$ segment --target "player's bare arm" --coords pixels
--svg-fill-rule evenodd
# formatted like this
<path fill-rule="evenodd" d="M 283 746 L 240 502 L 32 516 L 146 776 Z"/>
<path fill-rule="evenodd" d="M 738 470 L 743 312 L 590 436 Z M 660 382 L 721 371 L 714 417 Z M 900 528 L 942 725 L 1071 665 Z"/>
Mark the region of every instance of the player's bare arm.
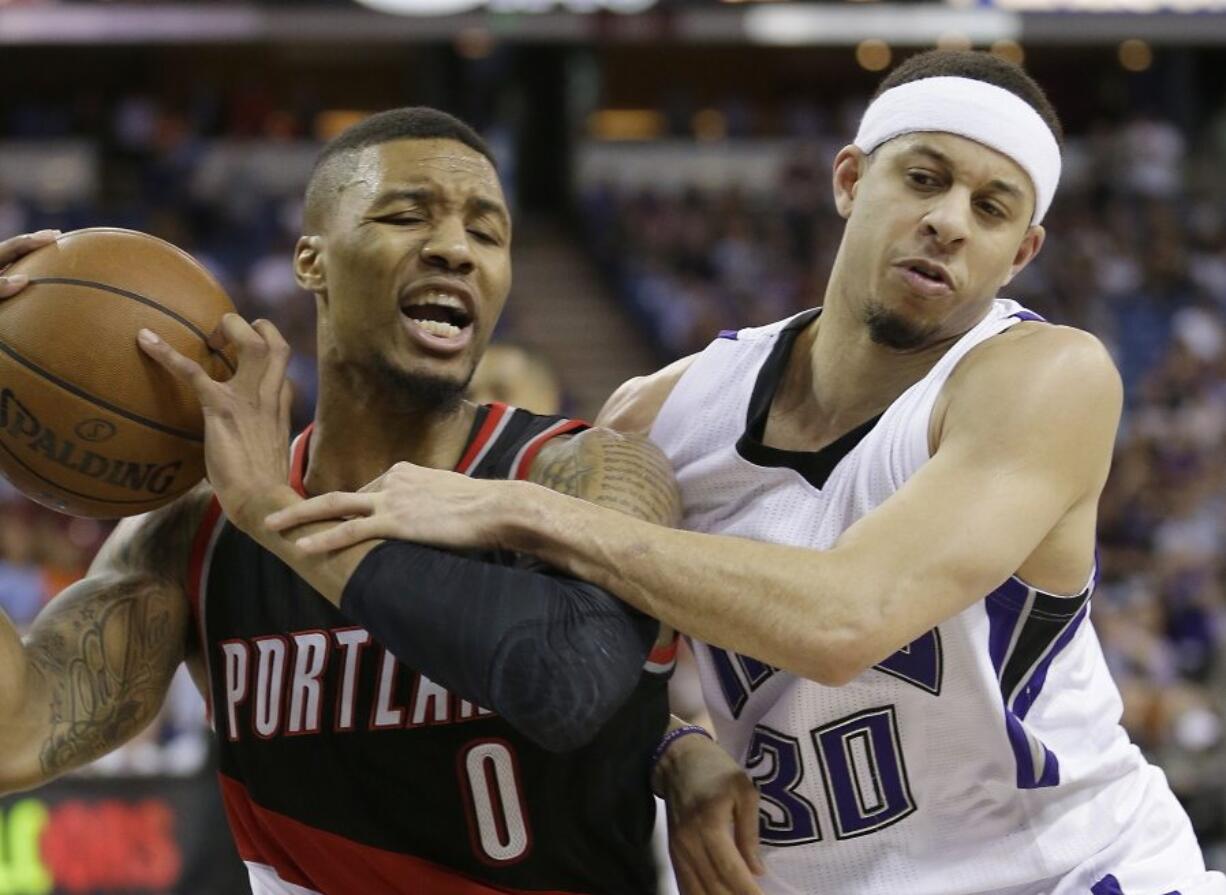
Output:
<path fill-rule="evenodd" d="M 221 504 L 231 522 L 276 556 L 402 660 L 470 700 L 491 708 L 547 749 L 566 752 L 590 740 L 633 692 L 653 643 L 660 639 L 660 624 L 590 583 L 535 569 L 511 568 L 409 542 L 369 537 L 321 555 L 303 549 L 296 540 L 310 532 L 274 530 L 263 523 L 268 512 L 303 503 L 287 482 L 288 388 L 284 382 L 288 350 L 276 330 L 264 320 L 250 325 L 234 314 L 223 320 L 222 335 L 238 352 L 237 372 L 227 383 L 214 382 L 197 365 L 162 342 L 142 334 L 142 348 L 169 371 L 192 385 L 204 408 L 206 465 Z M 673 490 L 641 487 L 627 472 L 639 458 L 628 437 L 607 433 L 577 438 L 542 453 L 535 468 L 561 488 L 583 492 L 654 521 L 677 521 L 680 506 L 670 475 L 664 484 Z M 358 494 L 336 493 L 325 498 L 340 516 L 353 515 L 352 503 L 412 510 L 416 502 L 411 465 L 400 463 Z M 315 523 L 351 531 L 357 521 Z M 591 663 L 592 651 L 600 651 L 603 662 Z M 668 464 L 651 469 L 658 478 Z M 607 439 L 608 451 L 593 449 Z"/>
<path fill-rule="evenodd" d="M 191 650 L 189 614 L 185 585 L 191 541 L 209 500 L 210 491 L 205 484 L 161 510 L 121 522 L 95 559 L 86 577 L 57 596 L 40 614 L 23 641 L 7 617 L 0 615 L 0 790 L 11 791 L 37 786 L 106 754 L 142 731 L 159 712 L 175 671 Z"/>
<path fill-rule="evenodd" d="M 621 385 L 608 399 L 596 419 L 596 425 L 631 434 L 648 435 L 657 415 L 675 386 L 697 357 L 693 355 L 678 360 L 654 373 L 631 379 Z"/>
<path fill-rule="evenodd" d="M 621 434 L 608 429 L 596 428 L 546 446 L 534 462 L 528 480 L 557 492 L 617 511 L 637 519 L 668 527 L 677 526 L 681 516 L 680 498 L 670 465 L 656 447 L 639 435 Z M 673 630 L 666 625 L 662 625 L 656 642 L 663 645 L 673 638 Z"/>
<path fill-rule="evenodd" d="M 969 605 L 1016 572 L 1043 575 L 1030 583 L 1061 594 L 1079 591 L 1090 571 L 1061 558 L 1086 555 L 1093 535 L 1093 509 L 1107 474 L 1123 395 L 1118 375 L 1105 350 L 1091 337 L 1070 329 L 1031 330 L 971 353 L 950 383 L 931 459 L 896 495 L 848 530 L 833 550 L 823 552 L 660 528 L 520 483 L 461 482 L 431 470 L 416 470 L 417 513 L 402 519 L 396 535 L 455 546 L 490 544 L 529 553 L 607 589 L 677 630 L 825 683 L 842 684 Z M 1026 391 L 1013 386 L 1030 376 Z"/>
<path fill-rule="evenodd" d="M 946 408 L 935 433 L 933 458 L 895 496 L 848 530 L 833 550 L 822 553 L 728 538 L 595 523 L 572 516 L 558 501 L 528 525 L 518 524 L 508 540 L 521 549 L 533 549 L 603 583 L 624 580 L 620 595 L 695 637 L 748 654 L 823 682 L 843 683 L 977 600 L 1015 572 L 1033 576 L 1032 584 L 1059 593 L 1077 593 L 1091 571 L 1083 566 L 1093 538 L 1093 509 L 1107 475 L 1122 399 L 1119 377 L 1098 341 L 1074 330 L 1035 328 L 971 354 L 948 385 Z M 1024 372 L 1034 384 L 1024 391 L 1012 387 Z"/>

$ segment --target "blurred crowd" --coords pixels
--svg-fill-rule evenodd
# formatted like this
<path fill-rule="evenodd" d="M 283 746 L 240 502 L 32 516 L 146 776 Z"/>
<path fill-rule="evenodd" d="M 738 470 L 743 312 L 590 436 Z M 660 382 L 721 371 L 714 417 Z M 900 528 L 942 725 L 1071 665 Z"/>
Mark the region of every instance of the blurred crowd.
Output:
<path fill-rule="evenodd" d="M 1226 737 L 1220 652 L 1226 599 L 1226 217 L 1226 113 L 1191 135 L 1152 115 L 1094 127 L 1069 140 L 1062 193 L 1046 223 L 1050 237 L 1040 257 L 1005 293 L 1056 321 L 1085 327 L 1103 338 L 1119 363 L 1127 388 L 1127 405 L 1114 471 L 1101 507 L 1101 583 L 1092 614 L 1125 699 L 1125 721 L 1135 740 L 1165 767 L 1190 808 L 1214 863 L 1226 866 Z M 764 323 L 818 303 L 842 229 L 830 201 L 829 162 L 849 137 L 838 115 L 831 122 L 806 117 L 796 125 L 798 137 L 769 189 L 623 186 L 613 177 L 589 183 L 575 196 L 590 250 L 664 360 L 698 350 L 720 329 Z M 274 319 L 295 347 L 296 423 L 308 419 L 314 397 L 314 302 L 296 287 L 288 264 L 302 212 L 297 190 L 270 190 L 239 166 L 220 176 L 202 176 L 199 164 L 205 137 L 219 134 L 295 146 L 314 133 L 309 116 L 248 103 L 221 109 L 206 104 L 172 113 L 146 97 L 133 96 L 88 127 L 98 138 L 101 190 L 89 199 L 37 200 L 0 189 L 0 234 L 108 223 L 152 232 L 188 249 L 212 269 L 245 315 Z M 84 570 L 110 526 L 93 521 L 68 519 L 30 504 L 0 482 L 0 606 L 21 625 Z M 152 729 L 137 747 L 108 762 L 112 771 L 161 772 L 188 768 L 201 758 L 198 700 L 185 680 L 176 690 L 165 723 Z M 15 107 L 3 121 L 5 138 L 67 137 L 83 128 L 72 116 Z M 508 371 L 523 370 L 523 358 L 502 357 Z M 556 383 L 539 385 L 539 394 L 555 396 Z M 505 384 L 493 383 L 489 394 L 505 398 Z"/>
<path fill-rule="evenodd" d="M 1087 328 L 1105 341 L 1124 375 L 1127 407 L 1100 519 L 1100 583 L 1092 615 L 1125 700 L 1124 721 L 1136 742 L 1164 766 L 1191 811 L 1218 867 L 1226 863 L 1226 752 L 1221 647 L 1226 626 L 1226 232 L 1226 111 L 1194 136 L 1159 118 L 1144 115 L 1069 139 L 1062 192 L 1045 224 L 1049 238 L 1037 261 L 1003 292 L 1056 322 Z M 836 129 L 797 140 L 770 188 L 753 190 L 735 182 L 716 188 L 620 184 L 614 175 L 594 178 L 579 197 L 590 248 L 665 360 L 701 350 L 720 329 L 767 323 L 819 303 L 843 227 L 831 203 L 830 161 L 851 135 Z"/>

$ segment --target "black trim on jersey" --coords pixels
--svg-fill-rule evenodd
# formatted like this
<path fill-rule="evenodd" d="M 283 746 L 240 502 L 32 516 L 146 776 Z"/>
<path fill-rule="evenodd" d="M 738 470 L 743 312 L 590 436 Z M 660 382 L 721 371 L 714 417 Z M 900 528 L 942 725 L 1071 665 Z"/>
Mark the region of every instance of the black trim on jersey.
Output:
<path fill-rule="evenodd" d="M 881 418 L 880 414 L 817 451 L 798 451 L 775 448 L 763 443 L 770 409 L 782 378 L 797 337 L 802 330 L 820 315 L 821 309 L 815 308 L 797 316 L 780 331 L 769 356 L 760 369 L 750 400 L 745 431 L 737 442 L 737 451 L 746 460 L 760 467 L 790 468 L 802 475 L 812 486 L 820 490 L 840 461 L 849 454 L 874 427 Z"/>
<path fill-rule="evenodd" d="M 1013 649 L 1009 655 L 1001 672 L 1001 692 L 1011 702 L 1017 685 L 1027 677 L 1065 630 L 1073 617 L 1077 615 L 1089 600 L 1092 588 L 1088 588 L 1076 597 L 1057 596 L 1036 590 L 1031 610 L 1026 617 Z"/>

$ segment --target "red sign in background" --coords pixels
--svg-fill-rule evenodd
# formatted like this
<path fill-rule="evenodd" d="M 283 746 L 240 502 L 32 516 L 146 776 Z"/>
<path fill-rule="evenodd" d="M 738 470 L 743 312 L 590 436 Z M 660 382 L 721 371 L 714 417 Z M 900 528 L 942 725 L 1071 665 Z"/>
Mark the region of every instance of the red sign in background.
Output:
<path fill-rule="evenodd" d="M 245 872 L 232 843 L 212 774 L 188 778 L 84 778 L 59 781 L 32 793 L 12 795 L 0 799 L 0 895 L 208 895 L 232 895 L 249 891 Z"/>

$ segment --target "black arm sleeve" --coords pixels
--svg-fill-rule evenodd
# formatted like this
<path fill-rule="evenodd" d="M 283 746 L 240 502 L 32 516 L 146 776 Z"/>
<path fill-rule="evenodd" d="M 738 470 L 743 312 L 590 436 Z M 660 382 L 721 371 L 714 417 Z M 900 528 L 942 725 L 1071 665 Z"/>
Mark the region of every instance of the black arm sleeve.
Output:
<path fill-rule="evenodd" d="M 498 713 L 527 737 L 550 751 L 568 751 L 584 745 L 628 698 L 638 682 L 643 665 L 658 634 L 658 623 L 594 585 L 562 576 L 495 564 L 404 541 L 389 541 L 375 547 L 358 565 L 345 587 L 339 608 L 407 665 L 464 698 Z"/>

